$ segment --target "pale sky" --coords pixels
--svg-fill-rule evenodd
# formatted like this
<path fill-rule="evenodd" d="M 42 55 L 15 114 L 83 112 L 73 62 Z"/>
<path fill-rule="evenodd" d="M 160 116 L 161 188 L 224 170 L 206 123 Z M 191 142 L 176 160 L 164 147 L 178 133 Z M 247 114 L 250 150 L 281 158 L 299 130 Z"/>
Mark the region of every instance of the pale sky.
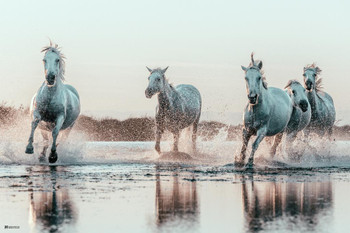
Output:
<path fill-rule="evenodd" d="M 113 116 L 117 113 L 131 113 L 136 114 L 152 113 L 156 105 L 156 97 L 151 100 L 145 98 L 144 91 L 147 85 L 148 72 L 145 66 L 152 68 L 170 66 L 166 74 L 173 84 L 187 83 L 195 85 L 201 92 L 203 100 L 203 110 L 221 113 L 232 112 L 242 112 L 247 100 L 245 89 L 244 73 L 239 66 L 249 64 L 251 51 L 255 52 L 255 58 L 263 61 L 267 80 L 270 86 L 283 88 L 289 79 L 297 79 L 302 81 L 302 70 L 304 65 L 316 62 L 323 71 L 324 86 L 326 91 L 333 96 L 337 111 L 349 111 L 350 89 L 350 16 L 348 12 L 350 5 L 348 1 L 324 1 L 302 0 L 288 1 L 274 0 L 262 1 L 258 0 L 236 1 L 179 0 L 173 1 L 156 0 L 138 1 L 104 1 L 100 0 L 68 1 L 19 1 L 15 0 L 0 2 L 0 79 L 0 100 L 13 105 L 28 105 L 32 96 L 44 81 L 41 48 L 48 44 L 48 37 L 61 46 L 66 57 L 66 81 L 76 87 L 81 97 L 83 113 L 99 116 Z"/>

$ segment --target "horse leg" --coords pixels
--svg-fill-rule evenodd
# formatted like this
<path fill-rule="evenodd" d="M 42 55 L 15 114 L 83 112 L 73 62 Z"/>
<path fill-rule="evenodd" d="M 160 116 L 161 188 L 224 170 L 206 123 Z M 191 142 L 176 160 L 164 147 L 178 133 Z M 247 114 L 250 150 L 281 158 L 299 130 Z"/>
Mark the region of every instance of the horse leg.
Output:
<path fill-rule="evenodd" d="M 64 121 L 64 117 L 65 116 L 61 115 L 57 118 L 56 122 L 55 127 L 52 132 L 53 141 L 51 149 L 51 152 L 49 158 L 49 162 L 51 163 L 55 163 L 57 161 L 57 157 L 56 146 L 57 137 L 62 126 Z"/>
<path fill-rule="evenodd" d="M 39 161 L 43 161 L 45 158 L 47 150 L 49 145 L 48 144 L 48 135 L 47 131 L 41 130 L 41 133 L 44 140 L 44 146 L 39 158 Z"/>
<path fill-rule="evenodd" d="M 193 129 L 192 140 L 192 144 L 193 152 L 196 152 L 196 145 L 197 133 L 198 127 L 199 117 L 193 124 Z"/>
<path fill-rule="evenodd" d="M 180 133 L 181 132 L 177 131 L 173 133 L 174 137 L 173 151 L 176 152 L 178 152 L 178 145 L 179 141 Z"/>
<path fill-rule="evenodd" d="M 331 126 L 327 131 L 328 140 L 331 142 L 335 141 L 335 138 L 332 139 L 333 130 L 333 126 Z M 327 150 L 325 151 L 328 151 L 328 155 L 327 157 L 330 162 L 331 160 L 331 155 L 330 157 L 331 152 L 330 148 Z"/>
<path fill-rule="evenodd" d="M 290 153 L 291 155 L 292 145 L 295 140 L 298 133 L 299 132 L 294 131 L 292 132 L 287 134 L 286 139 L 287 144 L 286 146 L 286 150 L 289 157 Z"/>
<path fill-rule="evenodd" d="M 333 132 L 333 126 L 329 128 L 327 132 L 328 134 L 328 138 L 331 142 L 332 141 L 332 137 L 331 139 Z"/>
<path fill-rule="evenodd" d="M 160 142 L 162 135 L 162 134 L 164 131 L 162 127 L 158 125 L 156 131 L 156 140 L 155 149 L 160 155 L 161 151 L 160 146 Z"/>
<path fill-rule="evenodd" d="M 246 152 L 247 146 L 251 136 L 252 136 L 252 133 L 244 128 L 243 129 L 242 136 L 243 144 L 241 150 L 241 158 L 235 158 L 235 166 L 242 167 L 244 164 L 245 159 L 246 155 Z"/>
<path fill-rule="evenodd" d="M 271 149 L 270 153 L 272 158 L 274 157 L 276 152 L 277 148 L 281 141 L 283 136 L 283 133 L 281 133 L 277 134 L 274 138 L 274 143 Z"/>
<path fill-rule="evenodd" d="M 41 119 L 39 118 L 41 117 L 35 117 L 31 124 L 31 133 L 29 138 L 27 147 L 26 148 L 25 153 L 29 154 L 33 154 L 34 152 L 33 144 L 34 138 L 34 134 L 35 130 L 37 127 Z"/>
<path fill-rule="evenodd" d="M 61 138 L 60 136 L 59 141 L 60 142 L 56 143 L 56 148 L 60 143 L 61 142 L 63 143 L 67 141 L 67 139 L 69 136 L 73 126 L 71 126 L 71 127 L 65 130 L 61 133 Z"/>
<path fill-rule="evenodd" d="M 70 127 L 65 130 L 64 131 L 61 139 L 60 140 L 60 141 L 65 142 L 66 142 L 69 136 L 72 129 L 72 127 Z"/>
<path fill-rule="evenodd" d="M 266 135 L 266 133 L 267 129 L 265 127 L 260 129 L 257 132 L 257 137 L 254 142 L 252 146 L 252 150 L 250 156 L 248 160 L 248 163 L 246 164 L 246 168 L 252 168 L 253 166 L 254 159 L 254 155 L 259 145 Z"/>
<path fill-rule="evenodd" d="M 309 138 L 310 133 L 310 129 L 309 128 L 305 128 L 303 131 L 303 141 L 305 142 L 306 141 L 307 142 Z"/>

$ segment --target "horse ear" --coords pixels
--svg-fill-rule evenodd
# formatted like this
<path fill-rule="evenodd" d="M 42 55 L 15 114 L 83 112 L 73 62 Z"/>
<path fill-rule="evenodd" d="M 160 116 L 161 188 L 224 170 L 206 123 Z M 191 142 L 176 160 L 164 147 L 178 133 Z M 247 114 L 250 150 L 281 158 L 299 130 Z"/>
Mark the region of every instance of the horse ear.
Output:
<path fill-rule="evenodd" d="M 254 56 L 254 52 L 252 52 L 251 55 L 251 61 L 253 67 L 255 65 Z"/>
<path fill-rule="evenodd" d="M 305 67 L 303 68 L 304 74 L 306 72 L 307 68 Z"/>
<path fill-rule="evenodd" d="M 259 61 L 257 65 L 258 68 L 261 69 L 263 65 L 262 61 Z"/>
<path fill-rule="evenodd" d="M 241 66 L 241 67 L 243 71 L 247 71 L 247 68 L 243 66 Z"/>
<path fill-rule="evenodd" d="M 166 72 L 169 67 L 169 66 L 164 69 L 162 71 L 163 74 Z"/>
<path fill-rule="evenodd" d="M 316 74 L 319 74 L 321 71 L 322 70 L 318 67 L 315 68 Z"/>
<path fill-rule="evenodd" d="M 150 69 L 150 68 L 146 66 L 147 70 L 151 73 L 152 73 L 152 69 Z"/>

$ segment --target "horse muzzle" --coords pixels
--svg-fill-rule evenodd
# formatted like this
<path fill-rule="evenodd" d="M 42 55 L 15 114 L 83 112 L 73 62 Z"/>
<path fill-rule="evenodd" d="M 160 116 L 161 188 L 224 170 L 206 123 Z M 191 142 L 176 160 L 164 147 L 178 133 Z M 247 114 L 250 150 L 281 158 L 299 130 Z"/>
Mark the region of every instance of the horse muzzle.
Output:
<path fill-rule="evenodd" d="M 256 94 L 254 95 L 248 95 L 248 99 L 250 104 L 253 105 L 257 104 L 258 100 L 258 95 Z"/>
<path fill-rule="evenodd" d="M 56 75 L 52 74 L 48 74 L 46 77 L 46 82 L 48 86 L 54 86 L 56 82 Z"/>
<path fill-rule="evenodd" d="M 146 88 L 145 93 L 146 98 L 151 98 L 153 96 L 153 92 L 149 89 L 147 89 Z"/>
<path fill-rule="evenodd" d="M 306 82 L 305 84 L 305 88 L 309 91 L 313 90 L 312 89 L 312 85 L 313 86 L 311 82 Z"/>
<path fill-rule="evenodd" d="M 299 104 L 300 107 L 303 112 L 306 112 L 308 109 L 308 102 L 305 100 L 301 100 Z"/>

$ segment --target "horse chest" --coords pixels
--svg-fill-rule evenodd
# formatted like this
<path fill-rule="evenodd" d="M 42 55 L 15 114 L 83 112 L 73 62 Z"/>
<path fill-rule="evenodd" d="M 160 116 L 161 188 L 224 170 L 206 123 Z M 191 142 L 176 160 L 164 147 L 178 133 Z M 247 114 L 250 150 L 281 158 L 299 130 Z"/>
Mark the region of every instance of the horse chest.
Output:
<path fill-rule="evenodd" d="M 37 104 L 37 109 L 42 119 L 43 120 L 49 122 L 53 122 L 56 120 L 57 116 L 64 112 L 64 106 L 57 101 L 53 100 L 47 101 L 48 100 L 44 100 L 42 101 L 38 101 Z"/>
<path fill-rule="evenodd" d="M 292 132 L 297 130 L 298 131 L 302 117 L 302 113 L 300 109 L 295 107 L 293 107 L 293 111 L 289 122 L 287 126 L 287 132 Z"/>
<path fill-rule="evenodd" d="M 177 131 L 188 126 L 188 123 L 183 119 L 186 119 L 185 114 L 179 111 L 162 110 L 158 112 L 158 117 L 160 122 L 161 121 L 165 128 L 170 131 L 173 132 L 173 131 Z"/>
<path fill-rule="evenodd" d="M 249 129 L 258 129 L 267 123 L 268 115 L 263 112 L 255 110 L 248 110 L 250 111 L 246 111 L 244 117 L 244 123 L 246 128 Z"/>
<path fill-rule="evenodd" d="M 182 119 L 184 119 L 185 118 L 181 115 L 183 114 L 178 113 L 175 113 L 171 114 L 166 114 L 165 118 L 164 119 L 166 124 L 168 128 L 173 128 L 182 127 Z"/>
<path fill-rule="evenodd" d="M 308 94 L 308 98 L 311 108 L 311 124 L 313 124 L 315 123 L 317 124 L 320 123 L 315 121 L 319 121 L 322 116 L 322 105 L 320 104 L 320 100 L 318 99 L 317 98 L 314 92 L 309 92 Z"/>
<path fill-rule="evenodd" d="M 311 106 L 311 125 L 318 126 L 318 125 L 323 126 L 323 123 L 324 125 L 327 118 L 327 114 L 328 112 L 325 106 L 323 105 L 322 105 L 321 101 L 320 101 L 316 103 L 314 102 Z"/>

